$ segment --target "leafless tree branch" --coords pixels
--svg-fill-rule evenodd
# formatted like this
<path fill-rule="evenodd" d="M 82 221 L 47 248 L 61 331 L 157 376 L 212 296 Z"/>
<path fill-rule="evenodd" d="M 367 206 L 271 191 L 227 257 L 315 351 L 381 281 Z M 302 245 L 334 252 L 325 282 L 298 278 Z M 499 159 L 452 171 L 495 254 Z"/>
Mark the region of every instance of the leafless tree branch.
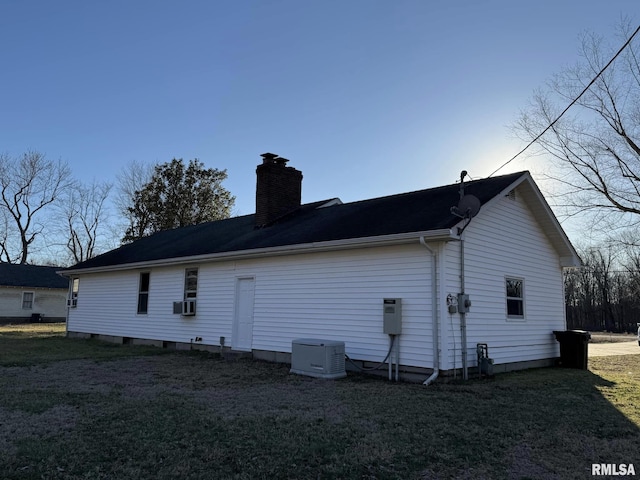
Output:
<path fill-rule="evenodd" d="M 29 257 L 30 248 L 36 239 L 45 230 L 44 223 L 37 222 L 43 211 L 54 205 L 59 200 L 60 196 L 71 184 L 71 176 L 69 166 L 61 161 L 56 162 L 46 159 L 44 154 L 34 151 L 29 151 L 17 158 L 13 158 L 6 154 L 0 155 L 0 208 L 4 213 L 6 223 L 11 225 L 11 229 L 7 228 L 6 233 L 2 237 L 0 249 L 6 262 L 26 263 Z M 12 234 L 7 233 L 11 230 Z"/>

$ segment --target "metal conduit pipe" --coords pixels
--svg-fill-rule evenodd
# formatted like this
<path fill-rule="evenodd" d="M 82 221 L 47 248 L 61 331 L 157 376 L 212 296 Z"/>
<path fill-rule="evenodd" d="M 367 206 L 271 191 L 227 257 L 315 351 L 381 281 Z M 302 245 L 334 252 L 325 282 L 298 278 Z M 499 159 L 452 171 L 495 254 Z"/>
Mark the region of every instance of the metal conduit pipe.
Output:
<path fill-rule="evenodd" d="M 461 345 L 461 350 L 463 373 L 463 380 L 468 380 L 468 362 L 467 339 L 467 325 L 466 314 L 464 311 L 460 313 Z M 460 237 L 460 271 L 461 295 L 465 295 L 465 263 L 464 240 L 461 232 Z"/>
<path fill-rule="evenodd" d="M 420 236 L 420 244 L 426 248 L 431 255 L 431 273 L 432 297 L 431 301 L 432 305 L 433 349 L 433 374 L 423 382 L 423 385 L 428 386 L 436 380 L 439 374 L 440 355 L 439 344 L 439 320 L 438 297 L 437 274 L 437 261 L 438 257 L 437 252 L 426 243 L 424 236 Z"/>

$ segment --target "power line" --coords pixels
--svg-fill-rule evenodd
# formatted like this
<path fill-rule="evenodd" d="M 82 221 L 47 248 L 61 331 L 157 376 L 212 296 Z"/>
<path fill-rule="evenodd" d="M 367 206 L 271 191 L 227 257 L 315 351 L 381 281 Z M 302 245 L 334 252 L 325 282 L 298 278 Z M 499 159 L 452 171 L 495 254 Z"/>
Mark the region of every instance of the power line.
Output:
<path fill-rule="evenodd" d="M 582 91 L 558 116 L 555 120 L 554 120 L 538 135 L 521 150 L 490 174 L 489 177 L 491 177 L 500 170 L 514 160 L 542 137 L 549 129 L 553 127 L 572 106 L 578 101 L 613 62 L 619 55 L 630 43 L 634 37 L 640 30 L 640 24 L 638 27 L 625 43 L 611 59 L 599 72 Z"/>

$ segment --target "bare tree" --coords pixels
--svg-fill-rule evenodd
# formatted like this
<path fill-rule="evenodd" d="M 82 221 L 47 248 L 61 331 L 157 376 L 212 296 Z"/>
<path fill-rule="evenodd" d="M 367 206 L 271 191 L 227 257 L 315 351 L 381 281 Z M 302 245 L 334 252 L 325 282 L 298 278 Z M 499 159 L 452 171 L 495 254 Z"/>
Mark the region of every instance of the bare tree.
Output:
<path fill-rule="evenodd" d="M 625 226 L 640 227 L 640 38 L 634 38 L 615 60 L 597 79 L 566 115 L 536 142 L 539 152 L 551 159 L 554 167 L 549 175 L 557 187 L 556 206 L 565 207 L 564 213 L 568 215 L 585 212 L 595 213 L 607 228 Z M 623 41 L 608 46 L 598 35 L 587 33 L 582 38 L 579 64 L 556 75 L 546 88 L 535 93 L 529 109 L 522 113 L 516 126 L 516 132 L 526 140 L 532 140 L 557 118 L 560 111 L 578 96 L 615 55 Z M 627 20 L 620 24 L 618 32 L 625 42 L 634 32 Z"/>
<path fill-rule="evenodd" d="M 8 212 L 4 209 L 0 208 L 0 263 L 4 262 L 11 263 L 11 259 L 10 252 L 8 249 L 10 242 L 9 240 L 12 235 L 12 223 L 10 222 Z"/>
<path fill-rule="evenodd" d="M 125 219 L 126 223 L 120 230 L 123 231 L 135 225 L 140 227 L 142 231 L 136 232 L 138 236 L 142 236 L 144 230 L 150 219 L 150 212 L 146 211 L 132 212 L 130 207 L 134 205 L 138 194 L 152 179 L 154 172 L 154 165 L 144 163 L 137 161 L 132 161 L 129 165 L 122 169 L 117 176 L 118 185 L 117 194 L 114 202 L 119 214 Z"/>
<path fill-rule="evenodd" d="M 39 221 L 45 211 L 59 200 L 60 196 L 69 186 L 71 182 L 70 170 L 66 163 L 47 160 L 44 154 L 34 151 L 30 151 L 17 158 L 13 158 L 6 154 L 0 155 L 0 208 L 2 215 L 0 219 L 6 228 L 4 234 L 0 233 L 0 250 L 3 260 L 10 263 L 26 263 L 29 257 L 29 250 L 35 240 L 45 229 L 45 224 Z"/>
<path fill-rule="evenodd" d="M 66 246 L 73 262 L 82 262 L 95 256 L 98 252 L 100 235 L 106 221 L 106 214 L 105 203 L 113 186 L 108 183 L 94 182 L 88 186 L 82 185 L 76 185 L 74 189 L 69 189 L 65 197 L 65 203 L 63 210 L 66 222 L 68 239 Z"/>

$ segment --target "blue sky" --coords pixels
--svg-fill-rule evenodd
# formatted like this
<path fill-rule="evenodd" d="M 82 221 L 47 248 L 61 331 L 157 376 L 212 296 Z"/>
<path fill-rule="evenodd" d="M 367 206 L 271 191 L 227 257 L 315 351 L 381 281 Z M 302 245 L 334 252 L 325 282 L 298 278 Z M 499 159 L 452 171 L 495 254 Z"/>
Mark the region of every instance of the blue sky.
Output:
<path fill-rule="evenodd" d="M 228 170 L 226 186 L 236 197 L 236 215 L 255 212 L 255 168 L 264 152 L 278 153 L 303 172 L 303 202 L 335 197 L 352 201 L 454 183 L 463 168 L 474 178 L 488 175 L 523 146 L 508 130 L 534 91 L 563 67 L 576 63 L 580 32 L 588 30 L 613 39 L 615 26 L 625 14 L 638 23 L 640 10 L 637 0 L 435 1 L 350 0 L 286 1 L 173 1 L 159 0 L 65 1 L 0 0 L 0 152 L 16 156 L 30 149 L 70 163 L 77 178 L 89 182 L 94 178 L 115 181 L 116 173 L 130 161 L 163 162 L 176 158 L 198 158 L 208 166 Z M 536 167 L 529 160 L 512 162 L 502 173 Z"/>

